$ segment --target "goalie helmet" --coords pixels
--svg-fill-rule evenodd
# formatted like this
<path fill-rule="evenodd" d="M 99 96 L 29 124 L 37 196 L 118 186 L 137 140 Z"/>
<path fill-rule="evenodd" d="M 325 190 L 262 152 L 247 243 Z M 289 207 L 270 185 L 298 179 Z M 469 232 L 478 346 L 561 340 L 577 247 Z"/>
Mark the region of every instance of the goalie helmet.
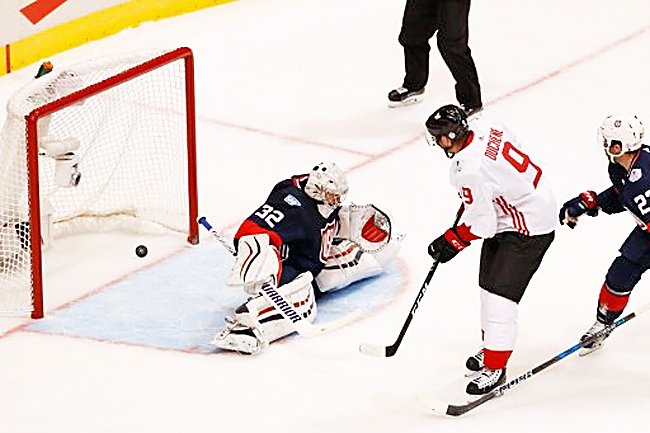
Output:
<path fill-rule="evenodd" d="M 304 189 L 308 196 L 318 201 L 333 207 L 339 207 L 344 200 L 349 188 L 347 178 L 345 174 L 337 165 L 332 162 L 322 162 L 313 167 L 310 173 Z"/>
<path fill-rule="evenodd" d="M 634 115 L 611 115 L 604 119 L 604 120 L 599 128 L 598 133 L 599 140 L 602 144 L 606 153 L 612 158 L 630 152 L 637 150 L 642 146 L 642 141 L 644 134 L 644 127 L 640 120 Z M 616 154 L 611 152 L 611 146 L 620 144 L 622 151 Z"/>
<path fill-rule="evenodd" d="M 460 107 L 450 104 L 439 108 L 426 120 L 426 134 L 427 142 L 432 146 L 440 145 L 439 141 L 441 136 L 446 136 L 455 144 L 463 142 L 469 134 L 469 128 L 465 111 Z M 444 150 L 448 157 L 452 157 L 454 155 Z"/>

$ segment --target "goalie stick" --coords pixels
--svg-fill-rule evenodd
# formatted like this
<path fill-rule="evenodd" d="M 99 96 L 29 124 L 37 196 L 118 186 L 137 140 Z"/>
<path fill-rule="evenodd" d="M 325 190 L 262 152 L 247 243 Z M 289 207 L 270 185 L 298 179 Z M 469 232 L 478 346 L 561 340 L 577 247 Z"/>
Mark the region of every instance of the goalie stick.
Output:
<path fill-rule="evenodd" d="M 205 216 L 198 218 L 197 222 L 203 226 L 206 230 L 212 234 L 214 238 L 222 244 L 231 255 L 236 256 L 236 252 L 233 246 L 225 239 L 223 237 L 207 220 Z"/>
<path fill-rule="evenodd" d="M 293 308 L 292 304 L 279 293 L 273 283 L 266 282 L 261 287 L 260 292 L 281 314 L 284 317 L 291 322 L 295 329 L 301 336 L 310 337 L 319 335 L 339 329 L 351 323 L 360 317 L 361 313 L 358 309 L 339 319 L 328 322 L 324 324 L 313 324 L 305 319 Z M 196 221 L 205 228 L 235 257 L 236 251 L 219 233 L 207 220 L 206 217 L 201 217 Z"/>
<path fill-rule="evenodd" d="M 422 394 L 418 395 L 418 399 L 426 406 L 430 409 L 436 412 L 452 416 L 459 416 L 464 414 L 494 398 L 502 395 L 511 389 L 558 362 L 592 342 L 599 338 L 612 332 L 618 327 L 650 309 L 650 302 L 638 308 L 636 312 L 632 312 L 614 322 L 589 338 L 573 346 L 561 353 L 493 390 L 477 399 L 468 403 L 457 405 L 445 403 L 426 394 Z"/>
<path fill-rule="evenodd" d="M 418 293 L 414 303 L 411 308 L 405 321 L 395 342 L 388 346 L 381 346 L 370 343 L 361 343 L 358 350 L 365 355 L 377 357 L 390 357 L 395 355 L 418 308 L 419 304 L 428 288 L 432 278 L 439 264 L 438 260 L 435 259 Z M 461 206 L 457 212 L 455 220 L 452 227 L 456 227 L 461 217 L 465 207 Z"/>

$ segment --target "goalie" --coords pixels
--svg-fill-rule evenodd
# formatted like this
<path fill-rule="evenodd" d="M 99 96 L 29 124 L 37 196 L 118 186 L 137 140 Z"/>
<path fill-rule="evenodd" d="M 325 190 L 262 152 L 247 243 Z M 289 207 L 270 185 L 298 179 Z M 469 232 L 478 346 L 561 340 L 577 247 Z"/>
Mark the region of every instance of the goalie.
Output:
<path fill-rule="evenodd" d="M 316 301 L 322 294 L 340 289 L 356 281 L 382 273 L 387 263 L 397 255 L 402 237 L 391 235 L 390 220 L 387 215 L 372 205 L 342 205 L 348 190 L 347 177 L 335 163 L 325 162 L 315 166 L 309 174 L 297 175 L 277 183 L 263 204 L 241 224 L 235 236 L 236 260 L 227 284 L 242 287 L 252 297 L 235 310 L 233 317 L 226 317 L 226 327 L 213 339 L 213 344 L 220 348 L 248 354 L 257 354 L 269 343 L 294 332 L 293 324 L 281 315 L 258 291 L 264 283 L 271 283 L 304 319 L 313 322 L 317 312 Z"/>

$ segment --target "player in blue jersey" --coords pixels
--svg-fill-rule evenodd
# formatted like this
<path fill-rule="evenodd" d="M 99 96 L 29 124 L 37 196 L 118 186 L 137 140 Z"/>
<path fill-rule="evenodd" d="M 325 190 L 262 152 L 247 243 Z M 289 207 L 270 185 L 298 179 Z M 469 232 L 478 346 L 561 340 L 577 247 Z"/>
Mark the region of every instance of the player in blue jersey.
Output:
<path fill-rule="evenodd" d="M 620 255 L 614 259 L 607 273 L 599 294 L 596 321 L 592 327 L 581 337 L 581 342 L 591 337 L 616 320 L 622 313 L 628 302 L 631 293 L 643 274 L 650 266 L 650 148 L 642 143 L 644 128 L 640 120 L 634 115 L 611 115 L 602 122 L 598 132 L 599 138 L 610 161 L 608 171 L 612 186 L 597 195 L 594 191 L 586 191 L 565 203 L 559 213 L 560 223 L 574 228 L 580 215 L 597 216 L 599 210 L 611 214 L 628 211 L 638 224 L 632 231 L 619 249 Z M 605 335 L 586 345 L 583 354 L 599 349 L 609 334 Z"/>
<path fill-rule="evenodd" d="M 391 236 L 390 221 L 385 214 L 372 205 L 342 205 L 348 191 L 348 181 L 343 171 L 333 162 L 318 163 L 308 174 L 293 176 L 276 184 L 263 204 L 241 224 L 235 236 L 236 260 L 227 285 L 239 285 L 253 297 L 236 309 L 233 317 L 228 317 L 226 327 L 215 337 L 213 344 L 219 348 L 257 355 L 269 343 L 294 332 L 294 328 L 259 291 L 263 284 L 272 284 L 303 318 L 313 322 L 317 312 L 316 299 L 323 293 L 339 289 L 361 279 L 379 274 L 398 251 L 401 236 Z"/>

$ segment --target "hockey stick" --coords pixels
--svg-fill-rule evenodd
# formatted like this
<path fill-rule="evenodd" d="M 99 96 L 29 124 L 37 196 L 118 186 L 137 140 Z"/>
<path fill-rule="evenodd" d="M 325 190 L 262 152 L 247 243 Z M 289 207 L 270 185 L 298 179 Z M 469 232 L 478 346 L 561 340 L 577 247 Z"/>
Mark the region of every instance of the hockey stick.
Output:
<path fill-rule="evenodd" d="M 281 315 L 292 323 L 295 329 L 301 336 L 310 337 L 319 335 L 339 329 L 355 321 L 362 314 L 358 309 L 349 314 L 339 319 L 331 321 L 325 324 L 313 324 L 302 317 L 293 307 L 291 303 L 280 294 L 274 284 L 267 282 L 261 286 L 260 292 L 280 313 Z M 203 216 L 196 221 L 205 228 L 234 256 L 237 254 L 235 250 Z"/>
<path fill-rule="evenodd" d="M 228 243 L 218 231 L 207 221 L 206 217 L 202 217 L 198 218 L 197 222 L 203 226 L 212 234 L 214 238 L 222 244 L 227 250 L 231 255 L 236 256 L 236 252 L 233 246 Z"/>
<path fill-rule="evenodd" d="M 395 342 L 391 345 L 387 346 L 382 346 L 369 343 L 361 343 L 358 350 L 365 355 L 377 357 L 392 357 L 397 351 L 413 318 L 415 313 L 419 306 L 419 304 L 428 288 L 432 278 L 439 264 L 439 260 L 434 260 L 432 265 L 418 293 L 414 303 L 410 310 L 406 319 Z M 464 210 L 462 205 L 457 212 L 453 227 L 456 227 Z"/>
<path fill-rule="evenodd" d="M 496 397 L 501 396 L 509 390 L 534 376 L 554 364 L 558 362 L 592 342 L 603 336 L 608 334 L 618 327 L 650 309 L 650 302 L 640 307 L 634 312 L 630 313 L 614 322 L 584 341 L 579 343 L 541 364 L 495 389 L 476 400 L 465 404 L 460 405 L 448 404 L 424 394 L 418 396 L 419 400 L 432 410 L 444 414 L 452 416 L 460 416 Z"/>

